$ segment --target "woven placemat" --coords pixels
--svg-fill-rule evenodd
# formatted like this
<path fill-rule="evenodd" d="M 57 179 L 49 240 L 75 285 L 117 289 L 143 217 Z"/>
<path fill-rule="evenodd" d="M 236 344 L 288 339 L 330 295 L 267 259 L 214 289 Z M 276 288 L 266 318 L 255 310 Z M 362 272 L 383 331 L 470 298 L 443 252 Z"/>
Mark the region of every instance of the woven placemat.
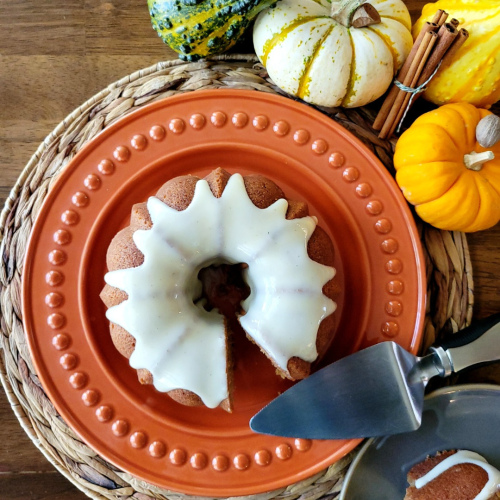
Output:
<path fill-rule="evenodd" d="M 194 497 L 162 490 L 138 480 L 105 461 L 79 439 L 61 418 L 44 392 L 33 367 L 22 324 L 21 301 L 21 285 L 24 257 L 31 229 L 44 199 L 61 170 L 89 140 L 110 124 L 143 105 L 179 93 L 214 88 L 248 89 L 273 93 L 282 93 L 269 79 L 265 70 L 252 55 L 234 55 L 219 57 L 194 63 L 186 63 L 179 60 L 163 62 L 128 76 L 112 84 L 71 113 L 42 143 L 23 171 L 8 198 L 0 218 L 0 229 L 2 264 L 0 269 L 1 347 L 4 355 L 0 357 L 0 377 L 10 403 L 22 427 L 35 444 L 58 470 L 89 497 L 97 499 L 186 499 Z M 472 268 L 466 239 L 464 233 L 440 231 L 418 222 L 425 255 L 428 285 L 428 295 L 423 350 L 440 338 L 468 325 L 472 317 L 473 294 Z M 320 498 L 334 499 L 338 497 L 347 468 L 355 455 L 356 449 L 335 464 L 308 479 L 273 492 L 246 497 L 253 500 L 288 499 L 314 500 Z M 349 109 L 319 109 L 352 132 L 368 146 L 391 171 L 394 142 L 380 140 L 372 129 L 373 111 L 367 108 Z"/>

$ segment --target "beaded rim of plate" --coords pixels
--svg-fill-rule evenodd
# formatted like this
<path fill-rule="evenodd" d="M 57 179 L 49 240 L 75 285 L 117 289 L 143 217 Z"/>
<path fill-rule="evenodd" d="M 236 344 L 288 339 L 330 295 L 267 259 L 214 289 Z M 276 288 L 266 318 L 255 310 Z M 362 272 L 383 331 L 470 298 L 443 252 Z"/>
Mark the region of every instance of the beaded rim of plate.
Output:
<path fill-rule="evenodd" d="M 108 86 L 72 112 L 44 140 L 21 173 L 6 202 L 0 217 L 2 264 L 0 268 L 1 346 L 3 354 L 0 358 L 0 379 L 12 408 L 23 429 L 53 466 L 86 495 L 95 499 L 115 499 L 124 498 L 181 500 L 195 497 L 161 489 L 137 479 L 104 460 L 78 438 L 60 417 L 43 390 L 34 370 L 23 329 L 21 310 L 21 286 L 24 257 L 31 229 L 44 200 L 58 174 L 82 147 L 102 130 L 138 107 L 179 93 L 217 88 L 247 89 L 285 95 L 269 78 L 266 71 L 254 55 L 234 54 L 215 57 L 189 64 L 179 60 L 162 62 L 134 73 Z M 427 303 L 422 352 L 434 343 L 468 325 L 471 321 L 474 297 L 472 267 L 465 233 L 438 230 L 417 220 L 426 262 L 427 286 Z M 272 492 L 244 497 L 252 500 L 293 499 L 314 500 L 320 498 L 336 499 L 339 495 L 346 472 L 358 448 L 311 478 Z M 371 127 L 377 110 L 366 107 L 353 109 L 335 108 L 317 108 L 358 137 L 393 174 L 392 156 L 396 140 L 380 140 Z"/>

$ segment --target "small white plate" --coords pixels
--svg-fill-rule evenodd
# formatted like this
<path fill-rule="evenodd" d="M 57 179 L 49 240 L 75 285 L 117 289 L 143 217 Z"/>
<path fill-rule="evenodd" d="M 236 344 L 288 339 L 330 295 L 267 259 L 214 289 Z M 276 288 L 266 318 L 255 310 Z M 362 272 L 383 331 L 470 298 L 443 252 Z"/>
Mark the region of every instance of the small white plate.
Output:
<path fill-rule="evenodd" d="M 386 437 L 369 439 L 362 448 L 348 471 L 339 500 L 403 500 L 407 486 L 406 474 L 412 466 L 440 450 L 465 449 L 477 452 L 495 467 L 500 468 L 500 386 L 481 384 L 468 384 L 440 389 L 426 397 L 421 427 L 415 431 Z"/>

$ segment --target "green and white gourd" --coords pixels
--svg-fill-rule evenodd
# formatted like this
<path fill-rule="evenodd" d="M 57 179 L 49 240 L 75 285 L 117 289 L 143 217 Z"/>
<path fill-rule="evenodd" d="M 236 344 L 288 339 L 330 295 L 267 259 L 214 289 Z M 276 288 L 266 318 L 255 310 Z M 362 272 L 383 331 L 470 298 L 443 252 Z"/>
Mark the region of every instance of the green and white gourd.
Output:
<path fill-rule="evenodd" d="M 242 36 L 256 16 L 264 9 L 273 4 L 277 0 L 148 0 L 148 4 L 152 25 L 162 40 L 178 53 L 181 59 L 189 61 L 195 61 L 201 58 L 224 52 L 234 45 Z"/>
<path fill-rule="evenodd" d="M 387 89 L 409 53 L 413 43 L 411 32 L 411 19 L 407 8 L 401 0 L 371 0 L 369 4 L 377 10 L 381 22 L 358 28 L 351 25 L 356 10 L 367 2 L 362 0 L 281 0 L 275 6 L 260 13 L 255 22 L 253 37 L 255 51 L 274 82 L 286 92 L 316 105 L 331 107 L 335 106 L 356 107 L 364 105 L 380 97 Z"/>

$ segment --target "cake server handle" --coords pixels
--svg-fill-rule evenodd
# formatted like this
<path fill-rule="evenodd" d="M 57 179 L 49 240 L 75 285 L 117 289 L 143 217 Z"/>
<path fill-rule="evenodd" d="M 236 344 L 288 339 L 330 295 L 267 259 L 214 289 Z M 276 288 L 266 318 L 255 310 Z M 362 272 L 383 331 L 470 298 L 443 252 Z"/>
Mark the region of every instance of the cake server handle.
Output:
<path fill-rule="evenodd" d="M 500 360 L 500 313 L 497 313 L 474 323 L 470 326 L 453 335 L 448 339 L 442 342 L 439 347 L 432 347 L 433 355 L 438 358 L 444 373 L 440 373 L 441 376 L 446 376 L 464 369 L 471 366 Z"/>

